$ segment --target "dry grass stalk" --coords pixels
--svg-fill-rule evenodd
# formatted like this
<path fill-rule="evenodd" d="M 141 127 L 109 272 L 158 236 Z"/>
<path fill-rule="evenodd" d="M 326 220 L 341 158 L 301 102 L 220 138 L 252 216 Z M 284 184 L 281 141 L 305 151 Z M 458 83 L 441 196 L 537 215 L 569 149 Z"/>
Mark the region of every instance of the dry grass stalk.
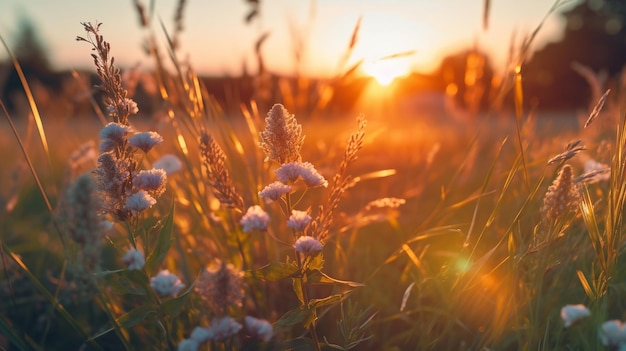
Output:
<path fill-rule="evenodd" d="M 203 163 L 206 168 L 208 177 L 208 181 L 212 188 L 215 196 L 225 206 L 236 209 L 242 213 L 244 212 L 244 205 L 242 197 L 239 195 L 234 186 L 228 170 L 226 167 L 226 157 L 223 151 L 211 135 L 206 132 L 202 132 L 200 140 L 200 152 Z"/>

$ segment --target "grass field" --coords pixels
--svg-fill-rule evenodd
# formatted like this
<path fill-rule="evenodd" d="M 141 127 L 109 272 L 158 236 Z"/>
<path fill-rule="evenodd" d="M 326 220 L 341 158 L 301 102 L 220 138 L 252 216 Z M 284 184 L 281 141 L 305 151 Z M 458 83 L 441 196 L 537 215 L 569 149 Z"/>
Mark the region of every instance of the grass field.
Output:
<path fill-rule="evenodd" d="M 1 126 L 1 192 L 2 264 L 0 294 L 0 348 L 12 350 L 592 350 L 626 348 L 624 317 L 625 275 L 622 213 L 626 199 L 624 182 L 626 138 L 618 94 L 605 95 L 593 112 L 548 113 L 522 110 L 521 85 L 510 86 L 518 113 L 493 109 L 468 116 L 445 106 L 387 100 L 379 105 L 371 99 L 352 115 L 321 118 L 289 113 L 290 106 L 242 101 L 241 112 L 227 116 L 205 91 L 193 72 L 174 60 L 177 73 L 169 73 L 157 64 L 162 117 L 144 115 L 120 83 L 120 73 L 110 60 L 116 45 L 107 46 L 97 26 L 85 23 L 85 52 L 93 51 L 104 97 L 105 121 L 37 116 L 7 116 Z"/>

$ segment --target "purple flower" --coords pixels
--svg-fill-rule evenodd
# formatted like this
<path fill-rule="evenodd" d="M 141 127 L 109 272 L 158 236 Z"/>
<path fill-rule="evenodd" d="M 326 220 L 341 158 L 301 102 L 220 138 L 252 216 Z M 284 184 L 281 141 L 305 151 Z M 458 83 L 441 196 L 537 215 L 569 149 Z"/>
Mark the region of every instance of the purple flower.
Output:
<path fill-rule="evenodd" d="M 323 246 L 318 240 L 313 237 L 309 236 L 300 236 L 296 241 L 294 245 L 295 251 L 302 253 L 307 256 L 314 255 L 322 250 Z"/>
<path fill-rule="evenodd" d="M 128 140 L 129 144 L 134 147 L 138 148 L 147 153 L 149 151 L 156 145 L 162 142 L 163 140 L 162 136 L 155 132 L 150 131 L 148 132 L 141 132 L 133 134 Z"/>
<path fill-rule="evenodd" d="M 255 230 L 264 231 L 266 230 L 270 219 L 268 214 L 258 205 L 253 206 L 249 207 L 245 215 L 241 218 L 240 223 L 243 227 L 243 231 L 247 232 Z"/>
<path fill-rule="evenodd" d="M 297 231 L 303 231 L 306 226 L 310 223 L 312 219 L 310 215 L 306 211 L 292 210 L 292 214 L 287 221 L 287 226 Z"/>
<path fill-rule="evenodd" d="M 283 183 L 279 181 L 276 181 L 266 186 L 263 190 L 259 192 L 259 196 L 260 196 L 266 199 L 275 201 L 279 199 L 283 195 L 290 192 L 292 189 L 292 187 Z"/>

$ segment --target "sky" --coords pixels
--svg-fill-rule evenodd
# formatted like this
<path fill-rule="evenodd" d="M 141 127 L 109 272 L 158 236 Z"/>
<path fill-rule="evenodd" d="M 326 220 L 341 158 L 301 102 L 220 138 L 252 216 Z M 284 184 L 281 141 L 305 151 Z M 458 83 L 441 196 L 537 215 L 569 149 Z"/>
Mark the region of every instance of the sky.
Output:
<path fill-rule="evenodd" d="M 496 69 L 504 68 L 512 36 L 516 33 L 518 39 L 532 32 L 554 5 L 554 0 L 491 0 L 491 12 L 487 31 L 482 26 L 484 0 L 261 0 L 260 15 L 248 25 L 243 21 L 250 8 L 245 0 L 188 0 L 183 16 L 185 28 L 181 36 L 181 45 L 177 54 L 180 59 L 189 63 L 201 74 L 224 75 L 239 75 L 246 66 L 249 72 L 256 72 L 255 43 L 263 33 L 270 33 L 261 50 L 268 70 L 283 74 L 302 73 L 315 76 L 332 76 L 341 72 L 340 63 L 358 19 L 362 18 L 358 41 L 347 66 L 362 59 L 367 66 L 386 56 L 408 51 L 412 54 L 391 61 L 396 68 L 422 72 L 434 71 L 444 55 L 475 45 L 489 54 Z M 140 65 L 150 67 L 152 60 L 143 53 L 142 46 L 150 33 L 141 28 L 132 0 L 0 0 L 0 35 L 12 48 L 20 19 L 26 17 L 33 22 L 54 66 L 59 69 L 89 68 L 92 64 L 89 45 L 75 40 L 76 36 L 85 34 L 81 22 L 102 22 L 101 33 L 110 44 L 117 63 L 122 67 Z M 159 17 L 169 32 L 173 31 L 176 0 L 155 0 L 155 18 L 151 31 L 162 45 L 167 40 L 158 21 Z M 539 48 L 551 41 L 557 41 L 561 37 L 564 24 L 559 14 L 551 14 L 537 37 L 535 47 Z M 296 64 L 293 45 L 297 42 L 303 43 L 301 64 Z M 569 9 L 581 0 L 572 0 L 558 9 Z M 0 47 L 0 59 L 6 59 L 6 51 Z M 151 0 L 140 0 L 147 8 Z"/>

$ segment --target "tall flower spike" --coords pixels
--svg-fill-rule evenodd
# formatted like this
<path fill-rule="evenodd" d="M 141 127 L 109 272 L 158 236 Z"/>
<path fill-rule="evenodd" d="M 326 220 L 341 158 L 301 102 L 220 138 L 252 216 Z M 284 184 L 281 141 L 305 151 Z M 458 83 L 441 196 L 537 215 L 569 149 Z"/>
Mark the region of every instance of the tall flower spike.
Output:
<path fill-rule="evenodd" d="M 545 195 L 542 210 L 542 212 L 546 219 L 551 220 L 555 220 L 568 213 L 577 211 L 581 198 L 578 186 L 574 181 L 573 171 L 570 165 L 565 164 L 559 172 L 557 177 L 547 191 Z"/>
<path fill-rule="evenodd" d="M 275 104 L 270 110 L 266 119 L 266 127 L 264 131 L 260 133 L 261 140 L 259 145 L 266 155 L 266 160 L 280 164 L 297 161 L 301 161 L 300 150 L 304 140 L 302 133 L 302 126 L 298 124 L 294 115 L 290 114 L 284 106 L 280 104 Z"/>
<path fill-rule="evenodd" d="M 215 196 L 223 205 L 243 211 L 244 206 L 242 197 L 238 194 L 232 182 L 230 175 L 226 166 L 226 156 L 221 148 L 209 133 L 203 132 L 200 141 L 200 150 L 203 163 L 207 171 L 208 181 L 212 188 Z"/>
<path fill-rule="evenodd" d="M 232 305 L 239 307 L 242 305 L 242 301 L 244 297 L 244 288 L 243 273 L 232 265 L 219 260 L 216 260 L 213 264 L 205 269 L 198 278 L 194 288 L 201 298 L 206 304 L 208 308 L 212 310 L 215 315 L 222 316 L 226 314 L 228 306 Z"/>

